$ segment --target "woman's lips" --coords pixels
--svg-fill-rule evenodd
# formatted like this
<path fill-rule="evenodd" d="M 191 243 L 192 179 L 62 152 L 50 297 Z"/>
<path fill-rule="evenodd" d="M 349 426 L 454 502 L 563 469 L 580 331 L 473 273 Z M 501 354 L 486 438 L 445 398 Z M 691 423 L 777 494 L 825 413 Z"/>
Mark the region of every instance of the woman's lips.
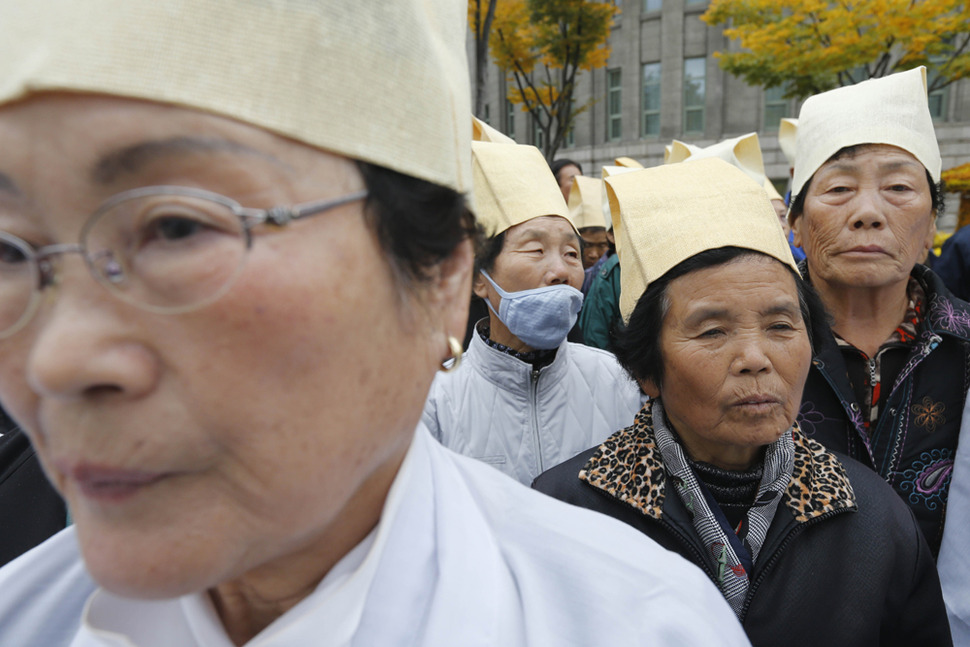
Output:
<path fill-rule="evenodd" d="M 133 496 L 140 491 L 170 475 L 165 473 L 123 469 L 99 466 L 83 464 L 65 465 L 61 471 L 76 484 L 81 494 L 87 498 L 103 502 L 121 502 Z"/>
<path fill-rule="evenodd" d="M 846 251 L 845 253 L 852 254 L 886 254 L 885 250 L 881 246 L 875 245 L 863 245 L 854 247 Z"/>
<path fill-rule="evenodd" d="M 756 396 L 749 396 L 736 401 L 733 406 L 743 411 L 750 413 L 765 413 L 770 411 L 780 404 L 780 400 L 772 396 L 762 395 Z"/>

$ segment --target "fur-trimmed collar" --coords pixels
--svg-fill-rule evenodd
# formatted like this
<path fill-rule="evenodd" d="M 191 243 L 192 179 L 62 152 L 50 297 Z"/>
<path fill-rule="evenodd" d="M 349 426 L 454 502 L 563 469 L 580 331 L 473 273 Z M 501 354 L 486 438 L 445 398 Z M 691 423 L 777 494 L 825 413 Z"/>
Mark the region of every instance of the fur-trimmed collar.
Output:
<path fill-rule="evenodd" d="M 664 500 L 666 473 L 654 434 L 651 402 L 647 402 L 637 415 L 633 425 L 617 432 L 600 445 L 580 472 L 579 478 L 648 516 L 661 520 Z M 793 474 L 785 493 L 783 503 L 794 515 L 796 522 L 802 523 L 831 511 L 857 508 L 855 496 L 843 466 L 837 458 L 820 444 L 802 435 L 796 424 L 792 431 L 795 453 Z"/>

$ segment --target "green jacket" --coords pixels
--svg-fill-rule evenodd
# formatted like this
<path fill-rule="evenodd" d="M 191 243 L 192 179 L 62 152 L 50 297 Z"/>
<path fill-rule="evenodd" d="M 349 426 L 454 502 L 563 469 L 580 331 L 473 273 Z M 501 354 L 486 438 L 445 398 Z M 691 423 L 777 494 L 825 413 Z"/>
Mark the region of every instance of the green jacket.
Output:
<path fill-rule="evenodd" d="M 621 320 L 619 308 L 620 284 L 620 269 L 618 255 L 614 254 L 603 265 L 591 285 L 580 314 L 579 321 L 584 337 L 585 344 L 610 351 L 616 330 Z"/>

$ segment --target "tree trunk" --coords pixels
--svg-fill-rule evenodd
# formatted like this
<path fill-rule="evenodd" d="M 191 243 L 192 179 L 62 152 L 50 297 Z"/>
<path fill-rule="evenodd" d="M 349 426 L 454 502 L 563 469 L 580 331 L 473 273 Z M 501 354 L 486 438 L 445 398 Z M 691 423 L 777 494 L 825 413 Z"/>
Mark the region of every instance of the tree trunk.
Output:
<path fill-rule="evenodd" d="M 491 27 L 494 17 L 497 0 L 474 0 L 476 4 L 476 16 L 482 16 L 478 8 L 483 1 L 488 3 L 486 14 L 481 23 L 474 25 L 475 31 L 475 62 L 474 115 L 480 118 L 484 118 L 485 98 L 487 84 L 488 60 L 488 44 Z"/>

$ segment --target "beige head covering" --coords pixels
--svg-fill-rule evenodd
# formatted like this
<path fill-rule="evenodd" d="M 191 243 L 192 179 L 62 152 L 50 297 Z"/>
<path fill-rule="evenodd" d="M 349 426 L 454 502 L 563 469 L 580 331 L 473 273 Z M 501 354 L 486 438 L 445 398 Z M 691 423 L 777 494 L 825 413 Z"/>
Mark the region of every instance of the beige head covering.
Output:
<path fill-rule="evenodd" d="M 603 209 L 605 197 L 604 192 L 604 183 L 602 179 L 584 176 L 575 176 L 570 192 L 568 204 L 570 218 L 578 230 L 588 227 L 607 227 Z"/>
<path fill-rule="evenodd" d="M 675 139 L 670 145 L 665 146 L 664 164 L 670 164 L 679 163 L 689 158 L 696 152 L 703 150 L 695 145 L 685 143 Z"/>
<path fill-rule="evenodd" d="M 181 105 L 227 116 L 323 149 L 463 191 L 471 188 L 468 116 L 471 112 L 465 40 L 466 3 L 447 0 L 400 0 L 393 2 L 355 2 L 346 0 L 32 0 L 25 2 L 4 2 L 0 22 L 0 103 L 13 101 L 38 91 L 59 90 L 106 94 Z"/>
<path fill-rule="evenodd" d="M 483 227 L 486 237 L 493 237 L 513 226 L 537 217 L 546 216 L 561 216 L 573 224 L 569 218 L 566 204 L 558 185 L 544 157 L 536 147 L 525 145 L 514 145 L 486 142 L 472 142 L 472 170 L 474 185 L 474 208 L 479 224 Z"/>
<path fill-rule="evenodd" d="M 764 185 L 766 177 L 758 135 L 752 132 L 741 136 L 721 141 L 705 148 L 701 148 L 683 143 L 676 140 L 672 144 L 671 163 L 686 161 L 693 162 L 702 159 L 719 158 L 737 167 L 758 183 Z"/>
<path fill-rule="evenodd" d="M 619 223 L 620 215 L 618 211 L 613 211 L 611 204 L 605 189 L 602 195 L 603 203 L 602 207 L 604 215 L 608 219 L 607 229 L 613 228 L 614 244 L 618 251 L 621 244 Z M 604 182 L 607 178 L 638 171 L 641 169 L 618 166 L 602 166 L 601 173 Z"/>
<path fill-rule="evenodd" d="M 942 162 L 928 105 L 925 66 L 815 95 L 805 101 L 799 115 L 792 194 L 797 195 L 818 169 L 834 154 L 844 147 L 863 144 L 886 144 L 896 146 L 908 152 L 920 161 L 935 181 L 939 181 Z"/>
<path fill-rule="evenodd" d="M 502 133 L 476 117 L 472 116 L 472 137 L 473 141 L 479 141 L 510 144 L 516 144 L 515 140 Z"/>
<path fill-rule="evenodd" d="M 798 127 L 798 119 L 786 118 L 782 118 L 779 125 L 778 138 L 779 145 L 788 162 L 790 167 L 794 167 L 795 163 L 797 131 Z"/>
<path fill-rule="evenodd" d="M 632 158 L 623 156 L 625 157 L 621 157 L 615 158 L 614 163 L 617 166 L 635 169 L 639 169 L 644 168 L 642 164 Z"/>
<path fill-rule="evenodd" d="M 775 212 L 762 188 L 736 167 L 720 159 L 710 158 L 686 164 L 666 165 L 606 179 L 607 193 L 613 210 L 620 213 L 621 236 L 626 243 L 617 250 L 622 268 L 620 306 L 621 316 L 627 321 L 641 295 L 650 283 L 681 262 L 703 251 L 728 246 L 736 246 L 765 253 L 796 269 L 795 263 Z"/>
<path fill-rule="evenodd" d="M 676 140 L 670 145 L 670 155 L 665 163 L 675 163 L 683 161 L 693 161 L 710 158 L 718 158 L 728 162 L 740 169 L 762 185 L 771 200 L 784 200 L 766 175 L 759 139 L 756 133 L 750 133 L 735 138 L 724 140 L 708 147 L 702 148 Z"/>

